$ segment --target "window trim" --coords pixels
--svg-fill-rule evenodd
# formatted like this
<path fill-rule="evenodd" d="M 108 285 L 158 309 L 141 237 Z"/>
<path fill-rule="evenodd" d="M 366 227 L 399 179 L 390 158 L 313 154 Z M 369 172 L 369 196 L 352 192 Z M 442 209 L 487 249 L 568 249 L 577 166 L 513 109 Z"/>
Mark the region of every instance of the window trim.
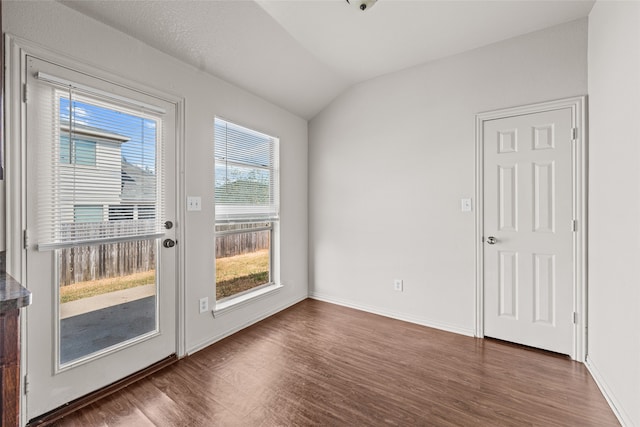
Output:
<path fill-rule="evenodd" d="M 279 292 L 285 285 L 278 283 L 272 283 L 260 286 L 260 287 L 249 290 L 242 294 L 225 298 L 222 302 L 216 301 L 215 307 L 212 311 L 214 318 L 216 318 L 225 314 L 236 310 L 246 305 L 250 302 L 256 301 Z"/>

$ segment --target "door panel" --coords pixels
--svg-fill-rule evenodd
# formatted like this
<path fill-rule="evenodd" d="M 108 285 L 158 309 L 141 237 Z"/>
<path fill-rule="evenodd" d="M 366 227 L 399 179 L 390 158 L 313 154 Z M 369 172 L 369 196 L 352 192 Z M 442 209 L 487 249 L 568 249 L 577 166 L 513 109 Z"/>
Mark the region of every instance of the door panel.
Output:
<path fill-rule="evenodd" d="M 498 166 L 499 170 L 499 186 L 498 195 L 500 208 L 498 214 L 499 230 L 504 231 L 517 231 L 517 221 L 518 217 L 517 212 L 518 200 L 517 175 L 517 165 L 502 165 Z"/>
<path fill-rule="evenodd" d="M 31 419 L 131 374 L 176 352 L 176 248 L 162 248 L 160 241 L 165 238 L 175 239 L 175 229 L 160 230 L 158 224 L 174 217 L 176 212 L 175 187 L 163 184 L 176 182 L 174 157 L 175 149 L 175 104 L 31 57 L 27 57 L 27 84 L 26 217 L 30 243 L 26 251 L 26 282 L 34 297 L 34 303 L 26 310 L 26 370 L 29 385 L 26 397 L 27 418 Z M 70 82 L 82 89 L 73 89 L 38 77 L 38 72 Z M 49 225 L 43 211 L 56 221 Z"/>
<path fill-rule="evenodd" d="M 536 323 L 545 323 L 549 325 L 554 325 L 555 321 L 555 297 L 556 293 L 555 286 L 556 282 L 555 265 L 555 255 L 541 254 L 533 254 L 534 260 L 534 316 L 533 321 Z"/>
<path fill-rule="evenodd" d="M 566 354 L 571 354 L 573 339 L 573 234 L 572 149 L 571 144 L 572 116 L 570 108 L 485 121 L 483 130 L 484 154 L 484 310 L 484 335 Z M 488 241 L 488 236 L 495 237 L 495 244 Z"/>
<path fill-rule="evenodd" d="M 555 175 L 554 173 L 555 165 L 554 161 L 539 163 L 533 163 L 533 186 L 534 198 L 533 203 L 534 225 L 534 232 L 547 232 L 554 233 L 555 205 L 555 197 L 554 193 L 555 185 Z"/>
<path fill-rule="evenodd" d="M 506 317 L 517 318 L 518 314 L 518 298 L 517 294 L 518 290 L 518 254 L 514 252 L 499 251 L 499 316 Z"/>

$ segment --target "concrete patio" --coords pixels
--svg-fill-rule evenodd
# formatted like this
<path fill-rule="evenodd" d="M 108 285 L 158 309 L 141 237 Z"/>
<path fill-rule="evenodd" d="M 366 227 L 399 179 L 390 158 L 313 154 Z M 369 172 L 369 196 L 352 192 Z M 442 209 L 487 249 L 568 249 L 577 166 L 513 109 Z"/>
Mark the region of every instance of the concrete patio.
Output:
<path fill-rule="evenodd" d="M 147 333 L 155 329 L 156 321 L 156 308 L 155 285 L 147 285 L 96 296 L 60 305 L 61 318 L 60 323 L 60 363 L 64 364 L 77 359 Z"/>

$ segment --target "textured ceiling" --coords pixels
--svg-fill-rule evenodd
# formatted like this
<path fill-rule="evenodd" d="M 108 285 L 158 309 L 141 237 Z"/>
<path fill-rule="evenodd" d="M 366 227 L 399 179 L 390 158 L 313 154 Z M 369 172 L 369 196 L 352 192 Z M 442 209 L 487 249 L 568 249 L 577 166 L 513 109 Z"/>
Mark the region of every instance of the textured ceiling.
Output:
<path fill-rule="evenodd" d="M 166 1 L 62 0 L 63 4 L 120 30 L 164 52 L 248 90 L 304 118 L 311 118 L 348 87 L 364 80 L 523 34 L 587 16 L 593 5 L 594 0 L 526 1 L 489 1 L 379 0 L 373 8 L 364 12 L 348 6 L 344 0 L 213 0 L 203 1 L 181 0 Z"/>

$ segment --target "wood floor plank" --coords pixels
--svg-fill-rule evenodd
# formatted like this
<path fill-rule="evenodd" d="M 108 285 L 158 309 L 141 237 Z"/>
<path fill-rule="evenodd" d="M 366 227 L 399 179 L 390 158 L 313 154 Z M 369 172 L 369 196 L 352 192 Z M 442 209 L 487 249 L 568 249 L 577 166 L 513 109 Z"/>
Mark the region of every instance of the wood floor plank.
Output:
<path fill-rule="evenodd" d="M 60 420 L 55 421 L 52 425 L 57 426 L 110 426 L 116 427 L 133 426 L 148 427 L 154 425 L 135 404 L 132 404 L 124 393 L 120 393 L 105 397 L 99 401 L 83 408 Z"/>
<path fill-rule="evenodd" d="M 584 366 L 566 357 L 495 340 L 471 338 L 308 299 L 166 368 L 112 396 L 66 417 L 57 425 L 110 426 L 124 425 L 189 426 L 349 426 L 353 425 L 482 426 L 618 426 L 617 420 Z"/>
<path fill-rule="evenodd" d="M 152 381 L 139 381 L 122 392 L 132 404 L 136 405 L 154 425 L 193 425 L 197 423 L 198 417 L 187 411 L 178 403 L 154 386 Z"/>

